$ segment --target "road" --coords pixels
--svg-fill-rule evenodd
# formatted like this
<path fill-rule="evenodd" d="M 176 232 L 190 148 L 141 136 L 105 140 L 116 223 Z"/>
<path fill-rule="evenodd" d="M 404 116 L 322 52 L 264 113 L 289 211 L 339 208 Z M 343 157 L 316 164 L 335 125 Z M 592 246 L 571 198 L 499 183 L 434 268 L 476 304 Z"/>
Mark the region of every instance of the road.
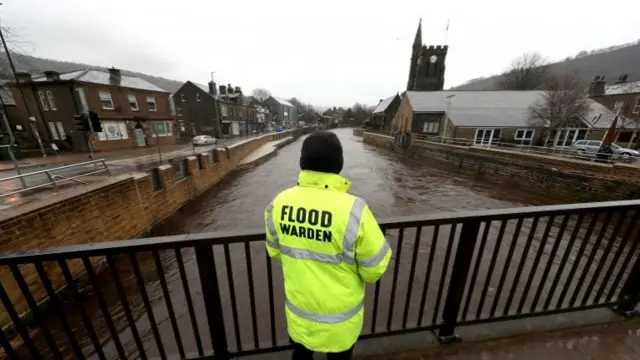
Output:
<path fill-rule="evenodd" d="M 192 155 L 197 152 L 209 151 L 216 147 L 225 147 L 248 138 L 238 138 L 236 139 L 219 139 L 217 145 L 206 146 L 194 148 L 191 144 L 187 144 L 169 149 L 151 149 L 147 151 L 127 153 L 120 153 L 101 157 L 97 155 L 96 159 L 104 159 L 112 175 L 120 174 L 137 171 L 144 171 L 167 162 L 171 159 Z M 58 169 L 63 166 L 82 163 L 90 159 L 67 164 L 61 163 L 38 166 L 30 166 L 26 169 L 22 170 L 22 174 L 41 172 L 24 178 L 27 187 L 33 187 L 50 182 L 48 175 L 41 171 L 50 170 L 50 175 L 57 179 L 68 178 L 89 173 L 105 168 L 101 165 L 91 164 Z M 0 194 L 6 194 L 21 189 L 21 184 L 19 180 L 15 179 L 3 181 L 5 179 L 17 175 L 15 170 L 0 171 Z M 106 171 L 95 175 L 107 175 Z"/>

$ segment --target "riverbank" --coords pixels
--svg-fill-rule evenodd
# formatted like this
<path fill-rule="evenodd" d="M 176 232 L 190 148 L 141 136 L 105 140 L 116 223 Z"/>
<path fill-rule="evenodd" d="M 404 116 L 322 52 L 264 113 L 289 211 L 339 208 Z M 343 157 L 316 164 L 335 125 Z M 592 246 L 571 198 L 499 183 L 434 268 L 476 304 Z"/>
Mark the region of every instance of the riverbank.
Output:
<path fill-rule="evenodd" d="M 313 127 L 286 132 L 269 134 L 232 145 L 187 157 L 172 165 L 163 165 L 148 172 L 116 176 L 105 181 L 73 189 L 48 198 L 11 208 L 0 215 L 0 253 L 6 253 L 63 246 L 136 238 L 219 182 L 225 177 L 237 169 L 240 162 L 263 145 L 273 141 L 283 142 L 288 138 L 294 139 L 302 135 L 312 132 Z M 26 318 L 29 307 L 20 289 L 8 268 L 2 267 L 0 271 L 0 281 L 20 316 Z M 20 268 L 34 301 L 46 305 L 47 293 L 40 280 L 38 274 L 32 266 L 25 266 Z M 56 292 L 66 281 L 60 268 L 53 263 L 45 265 L 46 272 Z M 67 261 L 71 274 L 75 279 L 85 274 L 84 264 L 80 260 Z M 0 315 L 0 327 L 4 328 L 11 324 L 9 314 L 4 310 Z"/>

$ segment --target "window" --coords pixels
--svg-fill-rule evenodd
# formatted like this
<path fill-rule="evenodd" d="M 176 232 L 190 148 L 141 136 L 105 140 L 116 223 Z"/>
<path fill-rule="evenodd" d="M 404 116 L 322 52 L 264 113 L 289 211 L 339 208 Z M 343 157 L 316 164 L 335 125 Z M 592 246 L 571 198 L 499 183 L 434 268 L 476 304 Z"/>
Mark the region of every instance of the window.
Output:
<path fill-rule="evenodd" d="M 151 125 L 151 129 L 152 137 L 157 137 L 155 136 L 162 137 L 170 136 L 172 135 L 172 131 L 171 130 L 172 126 L 171 122 L 152 122 Z"/>
<path fill-rule="evenodd" d="M 560 129 L 557 133 L 555 137 L 555 146 L 569 146 L 575 142 L 575 141 L 582 140 L 586 137 L 587 129 L 572 129 Z"/>
<path fill-rule="evenodd" d="M 200 95 L 198 92 L 196 95 L 196 101 L 199 102 L 200 100 Z"/>
<path fill-rule="evenodd" d="M 423 125 L 423 133 L 438 133 L 439 131 L 439 124 L 440 123 L 431 121 L 432 122 L 424 122 Z"/>
<path fill-rule="evenodd" d="M 61 140 L 64 140 L 66 136 L 63 126 L 61 122 L 56 122 L 56 124 L 60 137 Z"/>
<path fill-rule="evenodd" d="M 226 117 L 227 116 L 228 116 L 227 106 L 223 104 L 221 104 L 220 107 L 222 116 Z"/>
<path fill-rule="evenodd" d="M 520 129 L 518 129 L 515 134 L 515 140 L 532 140 L 534 135 L 534 130 Z"/>
<path fill-rule="evenodd" d="M 114 108 L 113 102 L 112 99 L 110 92 L 99 92 L 99 95 L 102 106 L 103 109 L 108 110 L 113 110 Z"/>
<path fill-rule="evenodd" d="M 135 94 L 128 94 L 127 97 L 128 97 L 128 101 L 132 111 L 138 111 L 139 109 L 136 96 Z"/>
<path fill-rule="evenodd" d="M 76 90 L 80 99 L 80 104 L 81 102 L 82 109 L 84 112 L 88 112 L 89 110 L 88 105 L 85 94 L 83 88 L 76 88 Z"/>
<path fill-rule="evenodd" d="M 103 132 L 97 134 L 101 141 L 116 140 L 123 140 L 128 139 L 128 132 L 126 124 L 124 121 L 102 121 Z"/>
<path fill-rule="evenodd" d="M 53 111 L 57 110 L 54 100 L 53 95 L 51 91 L 47 90 L 46 93 L 49 103 L 51 110 L 53 110 Z"/>
<path fill-rule="evenodd" d="M 179 116 L 182 115 L 181 110 L 180 106 L 179 108 L 178 106 L 176 109 L 177 116 L 178 114 Z"/>
<path fill-rule="evenodd" d="M 615 102 L 613 109 L 614 113 L 617 113 L 623 106 L 625 101 L 619 100 Z"/>
<path fill-rule="evenodd" d="M 640 99 L 638 99 L 632 111 L 633 114 L 637 114 L 640 113 Z"/>
<path fill-rule="evenodd" d="M 149 111 L 157 111 L 157 108 L 155 96 L 147 96 L 146 99 L 147 104 Z"/>
<path fill-rule="evenodd" d="M 44 111 L 48 111 L 49 110 L 48 105 L 47 105 L 45 96 L 44 92 L 40 91 L 38 91 L 39 98 L 41 103 L 41 105 Z"/>
<path fill-rule="evenodd" d="M 179 95 L 181 96 L 181 101 L 184 102 L 185 102 L 185 99 L 184 94 Z"/>
<path fill-rule="evenodd" d="M 52 133 L 53 140 L 60 140 L 60 138 L 57 133 L 55 123 L 53 122 L 48 122 L 48 125 L 50 129 L 51 135 Z"/>

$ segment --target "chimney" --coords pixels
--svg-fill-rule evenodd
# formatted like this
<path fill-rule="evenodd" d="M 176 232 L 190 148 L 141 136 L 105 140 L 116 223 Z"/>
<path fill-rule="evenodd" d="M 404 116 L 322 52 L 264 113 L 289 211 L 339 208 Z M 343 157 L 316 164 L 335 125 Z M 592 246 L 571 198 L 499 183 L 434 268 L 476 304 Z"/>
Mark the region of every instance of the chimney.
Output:
<path fill-rule="evenodd" d="M 227 88 L 228 94 L 232 94 L 234 93 L 234 89 L 230 83 L 227 86 Z"/>
<path fill-rule="evenodd" d="M 209 81 L 208 86 L 209 90 L 209 94 L 213 95 L 213 96 L 217 95 L 216 90 L 216 86 L 215 82 L 211 81 Z"/>
<path fill-rule="evenodd" d="M 220 85 L 219 88 L 220 91 L 220 95 L 226 95 L 226 89 L 227 89 L 225 85 Z"/>
<path fill-rule="evenodd" d="M 121 80 L 121 70 L 114 67 L 108 69 L 110 76 L 110 82 L 113 83 L 120 85 L 119 84 Z"/>
<path fill-rule="evenodd" d="M 604 95 L 605 93 L 605 85 L 606 81 L 604 76 L 595 76 L 589 86 L 589 96 L 591 97 Z"/>
<path fill-rule="evenodd" d="M 44 75 L 45 75 L 47 81 L 55 81 L 60 80 L 60 73 L 56 71 L 44 71 Z"/>
<path fill-rule="evenodd" d="M 33 81 L 30 73 L 26 72 L 17 72 L 15 73 L 16 81 L 20 83 L 27 82 Z"/>
<path fill-rule="evenodd" d="M 620 75 L 618 79 L 615 83 L 616 84 L 620 84 L 627 83 L 628 74 L 623 73 L 623 74 Z"/>
<path fill-rule="evenodd" d="M 235 88 L 235 93 L 241 93 L 241 88 L 237 86 Z"/>

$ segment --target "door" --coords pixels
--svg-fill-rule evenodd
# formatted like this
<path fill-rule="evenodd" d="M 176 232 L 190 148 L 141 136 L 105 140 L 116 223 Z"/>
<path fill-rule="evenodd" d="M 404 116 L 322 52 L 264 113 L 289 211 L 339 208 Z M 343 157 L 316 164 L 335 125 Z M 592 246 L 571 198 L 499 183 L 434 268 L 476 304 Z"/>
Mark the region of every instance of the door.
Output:
<path fill-rule="evenodd" d="M 136 139 L 138 147 L 142 147 L 146 146 L 146 141 L 143 130 L 144 129 L 138 128 L 135 129 Z"/>

